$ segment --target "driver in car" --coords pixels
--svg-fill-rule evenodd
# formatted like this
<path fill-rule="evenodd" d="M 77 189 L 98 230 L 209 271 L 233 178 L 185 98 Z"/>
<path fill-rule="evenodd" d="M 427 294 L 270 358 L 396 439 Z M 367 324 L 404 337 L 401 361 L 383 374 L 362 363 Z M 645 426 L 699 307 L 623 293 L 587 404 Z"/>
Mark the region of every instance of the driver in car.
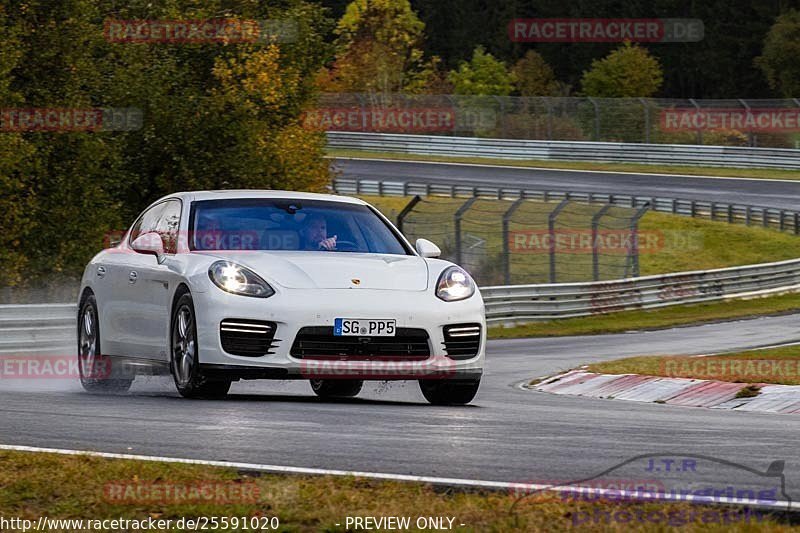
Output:
<path fill-rule="evenodd" d="M 300 232 L 302 250 L 319 250 L 336 251 L 337 234 L 331 237 L 327 237 L 327 225 L 326 220 L 322 215 L 308 215 L 304 221 L 304 225 Z"/>

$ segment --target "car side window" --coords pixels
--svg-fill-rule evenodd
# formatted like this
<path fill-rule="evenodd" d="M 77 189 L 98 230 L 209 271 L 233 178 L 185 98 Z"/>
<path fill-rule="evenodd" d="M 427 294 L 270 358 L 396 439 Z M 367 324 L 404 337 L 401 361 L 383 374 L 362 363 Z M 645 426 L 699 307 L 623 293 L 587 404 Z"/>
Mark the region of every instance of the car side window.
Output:
<path fill-rule="evenodd" d="M 177 251 L 178 233 L 179 229 L 182 204 L 179 200 L 170 200 L 165 202 L 157 223 L 156 230 L 161 236 L 165 253 L 171 254 L 175 254 Z"/>
<path fill-rule="evenodd" d="M 134 224 L 130 233 L 129 243 L 133 243 L 140 235 L 150 232 L 157 231 L 157 226 L 161 214 L 165 207 L 165 203 L 159 203 L 144 212 Z"/>

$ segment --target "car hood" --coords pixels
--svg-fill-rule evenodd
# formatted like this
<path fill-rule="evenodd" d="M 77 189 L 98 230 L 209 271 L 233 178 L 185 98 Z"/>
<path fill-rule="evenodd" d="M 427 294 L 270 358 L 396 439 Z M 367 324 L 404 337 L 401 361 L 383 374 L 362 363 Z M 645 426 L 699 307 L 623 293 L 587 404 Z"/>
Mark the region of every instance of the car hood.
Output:
<path fill-rule="evenodd" d="M 283 252 L 277 251 L 263 252 L 243 251 L 241 252 L 194 252 L 239 264 L 252 270 L 267 280 L 287 288 L 306 289 L 349 289 L 356 288 L 390 290 L 423 291 L 428 288 L 428 265 L 422 257 L 378 254 L 323 252 Z"/>

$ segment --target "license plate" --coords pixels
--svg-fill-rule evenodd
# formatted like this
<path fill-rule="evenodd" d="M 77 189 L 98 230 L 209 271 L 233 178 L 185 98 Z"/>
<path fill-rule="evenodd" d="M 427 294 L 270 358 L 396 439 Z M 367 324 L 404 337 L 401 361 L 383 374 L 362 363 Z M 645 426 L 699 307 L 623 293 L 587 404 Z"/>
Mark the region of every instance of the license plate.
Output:
<path fill-rule="evenodd" d="M 334 322 L 334 336 L 394 336 L 396 331 L 396 320 L 356 319 L 336 318 Z"/>

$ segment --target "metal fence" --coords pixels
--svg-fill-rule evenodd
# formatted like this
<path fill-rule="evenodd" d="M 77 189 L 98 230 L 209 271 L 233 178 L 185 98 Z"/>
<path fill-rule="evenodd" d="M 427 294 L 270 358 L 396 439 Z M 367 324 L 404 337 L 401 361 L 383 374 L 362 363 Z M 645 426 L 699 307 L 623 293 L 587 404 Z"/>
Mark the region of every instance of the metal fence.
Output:
<path fill-rule="evenodd" d="M 397 225 L 412 242 L 418 238 L 433 239 L 442 248 L 442 257 L 466 268 L 480 285 L 504 284 L 549 283 L 626 278 L 639 275 L 639 254 L 642 247 L 651 244 L 641 238 L 637 223 L 650 204 L 634 209 L 606 203 L 594 205 L 565 199 L 558 201 L 538 202 L 520 198 L 514 201 L 481 198 L 474 196 L 467 198 L 443 198 L 414 196 L 397 216 Z"/>
<path fill-rule="evenodd" d="M 520 140 L 377 133 L 357 133 L 328 131 L 328 146 L 335 149 L 412 154 L 419 155 L 477 157 L 511 159 L 600 162 L 675 165 L 687 165 L 748 168 L 800 169 L 800 150 L 794 149 L 688 145 Z"/>
<path fill-rule="evenodd" d="M 306 126 L 333 131 L 421 134 L 444 136 L 468 136 L 507 139 L 517 139 L 729 146 L 753 146 L 783 148 L 800 148 L 800 99 L 736 99 L 714 100 L 639 98 L 542 97 L 520 97 L 441 95 L 352 94 L 322 94 L 315 110 L 305 114 Z"/>

